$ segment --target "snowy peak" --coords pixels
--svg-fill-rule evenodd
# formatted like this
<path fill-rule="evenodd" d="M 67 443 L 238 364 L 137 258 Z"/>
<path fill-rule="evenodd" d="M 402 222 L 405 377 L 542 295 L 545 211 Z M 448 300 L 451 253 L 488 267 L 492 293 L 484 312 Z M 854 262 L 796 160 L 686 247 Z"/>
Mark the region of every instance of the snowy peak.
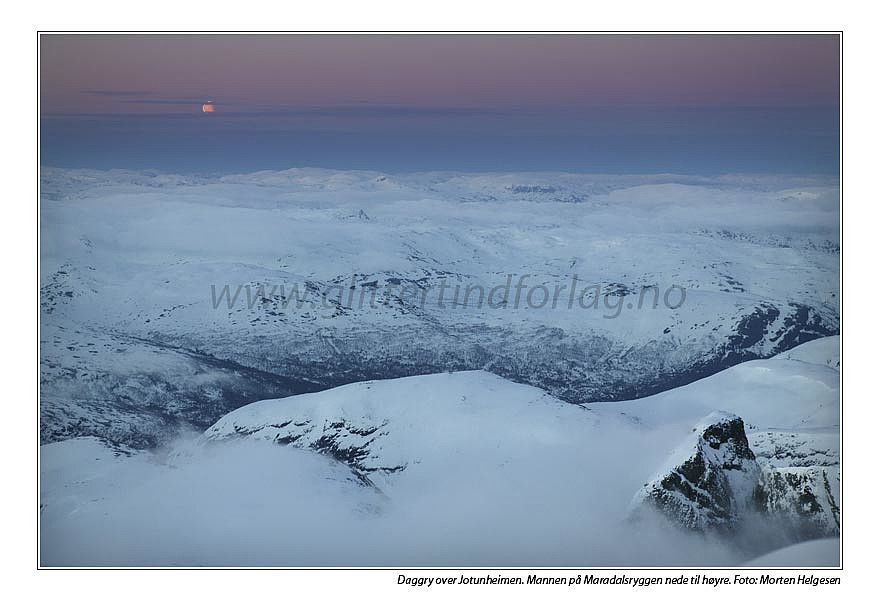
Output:
<path fill-rule="evenodd" d="M 767 551 L 769 545 L 840 535 L 839 470 L 833 454 L 804 452 L 789 456 L 757 457 L 750 447 L 742 419 L 729 413 L 714 412 L 695 425 L 694 434 L 673 453 L 666 466 L 634 496 L 630 519 L 638 520 L 657 512 L 676 526 L 694 532 L 724 536 L 737 544 Z M 756 522 L 766 525 L 766 532 L 755 526 Z"/>
<path fill-rule="evenodd" d="M 654 508 L 677 524 L 687 529 L 702 532 L 730 533 L 734 531 L 744 512 L 749 509 L 755 489 L 760 480 L 760 469 L 749 446 L 742 419 L 729 413 L 718 411 L 710 414 L 694 427 L 694 435 L 677 449 L 670 460 L 672 466 L 664 469 L 638 492 L 634 500 L 633 511 L 635 518 L 647 507 Z"/>

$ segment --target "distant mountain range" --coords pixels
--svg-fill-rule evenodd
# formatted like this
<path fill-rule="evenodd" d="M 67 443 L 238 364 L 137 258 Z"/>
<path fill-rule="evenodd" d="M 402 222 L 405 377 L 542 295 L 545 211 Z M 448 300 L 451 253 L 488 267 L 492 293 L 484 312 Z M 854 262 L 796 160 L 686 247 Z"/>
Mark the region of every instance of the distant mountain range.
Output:
<path fill-rule="evenodd" d="M 478 369 L 535 386 L 571 403 L 634 399 L 680 386 L 749 359 L 769 356 L 839 331 L 837 185 L 834 179 L 775 177 L 594 176 L 566 174 L 390 174 L 302 169 L 210 178 L 144 172 L 43 170 L 41 192 L 41 436 L 45 443 L 88 434 L 141 448 L 153 447 L 182 429 L 203 430 L 228 411 L 255 400 L 321 390 L 361 380 Z"/>

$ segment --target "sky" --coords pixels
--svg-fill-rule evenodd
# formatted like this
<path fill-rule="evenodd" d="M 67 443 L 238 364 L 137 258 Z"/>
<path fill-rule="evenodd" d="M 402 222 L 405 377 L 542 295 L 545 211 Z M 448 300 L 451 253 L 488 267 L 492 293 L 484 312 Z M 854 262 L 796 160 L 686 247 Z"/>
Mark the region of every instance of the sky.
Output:
<path fill-rule="evenodd" d="M 837 35 L 267 35 L 42 35 L 40 41 L 41 162 L 44 166 L 153 169 L 176 172 L 237 172 L 305 166 L 369 169 L 391 172 L 420 170 L 503 171 L 536 170 L 615 173 L 677 172 L 686 174 L 755 173 L 838 173 L 839 39 Z"/>

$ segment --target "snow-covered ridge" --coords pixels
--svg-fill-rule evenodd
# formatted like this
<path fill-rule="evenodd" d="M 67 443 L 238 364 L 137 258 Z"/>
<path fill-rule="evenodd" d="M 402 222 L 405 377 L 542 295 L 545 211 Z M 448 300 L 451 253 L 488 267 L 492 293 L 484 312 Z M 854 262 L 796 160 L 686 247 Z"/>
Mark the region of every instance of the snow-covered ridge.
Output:
<path fill-rule="evenodd" d="M 596 419 L 581 407 L 563 402 L 531 386 L 516 384 L 482 370 L 356 383 L 321 392 L 259 402 L 243 407 L 222 418 L 202 435 L 200 443 L 205 444 L 243 437 L 314 450 L 333 457 L 349 465 L 358 473 L 373 477 L 401 472 L 406 469 L 429 470 L 454 454 L 469 461 L 499 467 L 516 460 L 522 450 L 548 452 L 568 450 L 585 445 Z"/>

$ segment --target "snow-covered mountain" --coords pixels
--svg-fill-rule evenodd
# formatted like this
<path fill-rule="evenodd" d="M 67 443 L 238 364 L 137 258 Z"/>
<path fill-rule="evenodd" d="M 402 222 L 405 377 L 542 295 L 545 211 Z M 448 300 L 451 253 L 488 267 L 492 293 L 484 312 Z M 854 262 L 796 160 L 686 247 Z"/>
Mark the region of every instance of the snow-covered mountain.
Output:
<path fill-rule="evenodd" d="M 836 179 L 769 177 L 594 176 L 565 174 L 405 174 L 300 169 L 219 177 L 43 169 L 41 188 L 41 436 L 45 443 L 89 434 L 139 448 L 152 447 L 183 429 L 204 430 L 225 413 L 256 400 L 322 390 L 357 381 L 480 369 L 536 387 L 573 404 L 639 398 L 681 386 L 751 358 L 772 356 L 810 340 L 838 333 L 839 244 Z"/>
<path fill-rule="evenodd" d="M 657 511 L 688 530 L 717 533 L 729 538 L 735 536 L 742 527 L 755 500 L 755 490 L 760 486 L 761 470 L 749 445 L 741 418 L 729 413 L 717 411 L 708 415 L 694 426 L 694 434 L 675 450 L 655 478 L 638 491 L 633 502 L 634 518 L 640 518 L 645 510 Z"/>
<path fill-rule="evenodd" d="M 512 382 L 485 371 L 447 373 L 356 383 L 318 392 L 252 403 L 227 414 L 195 440 L 163 453 L 135 450 L 90 437 L 45 444 L 41 450 L 41 539 L 45 564 L 260 564 L 527 565 L 737 564 L 789 544 L 837 534 L 839 518 L 839 386 L 837 337 L 810 342 L 774 358 L 746 362 L 686 386 L 641 399 L 614 403 L 569 404 L 533 386 Z M 792 563 L 812 564 L 818 558 L 800 547 Z M 818 545 L 823 563 L 833 559 L 828 542 Z"/>

